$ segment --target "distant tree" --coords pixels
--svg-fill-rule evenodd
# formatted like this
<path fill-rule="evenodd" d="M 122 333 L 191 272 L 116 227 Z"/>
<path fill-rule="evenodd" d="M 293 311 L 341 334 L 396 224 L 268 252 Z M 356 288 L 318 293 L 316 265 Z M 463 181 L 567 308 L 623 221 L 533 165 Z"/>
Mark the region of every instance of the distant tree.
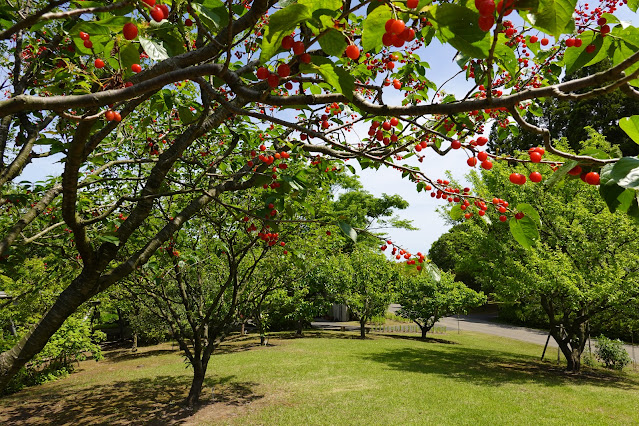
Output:
<path fill-rule="evenodd" d="M 590 136 L 585 128 L 590 127 L 605 137 L 614 146 L 618 147 L 625 156 L 634 156 L 639 155 L 639 146 L 618 125 L 619 118 L 631 116 L 639 114 L 639 99 L 628 97 L 618 91 L 614 91 L 598 97 L 567 101 L 552 98 L 544 101 L 542 108 L 530 108 L 525 117 L 528 122 L 548 129 L 553 139 L 566 138 L 568 144 L 572 150 L 578 152 L 581 142 L 588 140 Z M 502 154 L 512 154 L 516 151 L 525 151 L 532 147 L 543 144 L 539 135 L 521 130 L 516 124 L 512 124 L 505 129 L 497 125 L 493 125 L 488 145 L 490 152 Z M 605 70 L 610 66 L 611 60 L 607 59 L 589 67 L 581 68 L 572 73 L 565 76 L 563 80 L 565 82 L 592 75 Z M 501 133 L 504 140 L 497 136 Z"/>
<path fill-rule="evenodd" d="M 360 338 L 365 338 L 366 334 L 365 325 L 374 316 L 383 315 L 388 308 L 393 296 L 395 287 L 399 284 L 401 277 L 397 269 L 383 255 L 366 248 L 359 248 L 349 254 L 341 254 L 330 258 L 325 267 L 325 271 L 329 277 L 329 283 L 338 302 L 346 304 L 351 312 L 357 316 L 360 323 Z"/>
<path fill-rule="evenodd" d="M 405 277 L 398 291 L 398 297 L 397 302 L 402 306 L 397 314 L 416 323 L 421 329 L 422 338 L 426 338 L 426 334 L 440 318 L 454 314 L 466 313 L 468 309 L 482 305 L 487 299 L 483 292 L 478 293 L 459 282 L 455 281 L 452 274 L 444 272 L 427 273 L 424 269 L 422 273 Z"/>

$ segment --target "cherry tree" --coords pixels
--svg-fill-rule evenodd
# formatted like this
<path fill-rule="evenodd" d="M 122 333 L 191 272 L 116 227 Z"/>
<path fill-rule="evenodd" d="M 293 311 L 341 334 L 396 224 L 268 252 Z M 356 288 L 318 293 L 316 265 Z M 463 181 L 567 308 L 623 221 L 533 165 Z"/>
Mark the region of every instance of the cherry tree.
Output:
<path fill-rule="evenodd" d="M 357 161 L 362 168 L 390 168 L 442 201 L 464 206 L 464 218 L 479 221 L 489 207 L 501 210 L 504 220 L 517 221 L 514 237 L 526 247 L 534 243 L 535 223 L 502 200 L 495 205 L 418 167 L 428 150 L 443 156 L 455 149 L 468 153 L 468 166 L 490 169 L 494 161 L 536 163 L 538 167 L 555 168 L 554 181 L 569 173 L 584 173 L 586 182 L 597 186 L 610 206 L 638 215 L 635 174 L 639 161 L 635 158 L 604 158 L 592 153 L 567 154 L 554 146 L 548 130 L 525 121 L 523 111 L 539 112 L 542 99 L 574 100 L 592 98 L 616 91 L 636 98 L 639 69 L 639 30 L 614 17 L 618 8 L 637 9 L 638 1 L 604 1 L 592 7 L 573 0 L 478 0 L 474 2 L 307 0 L 227 0 L 121 1 L 11 0 L 0 4 L 0 183 L 4 213 L 1 219 L 0 254 L 5 262 L 21 262 L 38 252 L 58 253 L 62 261 L 74 262 L 80 267 L 39 322 L 13 348 L 0 355 L 0 381 L 2 385 L 44 346 L 49 338 L 80 305 L 143 266 L 182 226 L 211 203 L 224 206 L 221 194 L 259 190 L 273 197 L 273 209 L 263 205 L 225 206 L 260 222 L 249 232 L 260 233 L 267 224 L 290 219 L 310 207 L 294 200 L 306 177 L 290 164 L 305 163 L 329 180 L 352 168 L 349 162 Z M 486 129 L 492 122 L 506 133 L 518 127 L 538 135 L 539 144 L 527 157 L 507 158 L 484 151 Z M 427 69 L 439 59 L 430 53 L 442 44 L 455 51 L 459 71 L 450 78 L 468 81 L 472 90 L 458 97 L 431 81 Z M 21 182 L 24 171 L 56 160 L 64 164 L 64 172 L 44 182 Z M 595 74 L 561 83 L 560 76 L 611 57 L 611 66 Z M 639 142 L 639 117 L 619 117 L 622 129 Z M 420 271 L 424 258 L 394 247 L 408 263 Z M 343 220 L 339 227 L 355 239 L 356 231 Z M 368 129 L 368 137 L 357 137 L 357 129 Z M 546 152 L 564 160 L 543 160 Z M 524 179 L 515 175 L 513 183 L 524 184 Z M 291 194 L 292 202 L 284 203 L 284 194 Z"/>

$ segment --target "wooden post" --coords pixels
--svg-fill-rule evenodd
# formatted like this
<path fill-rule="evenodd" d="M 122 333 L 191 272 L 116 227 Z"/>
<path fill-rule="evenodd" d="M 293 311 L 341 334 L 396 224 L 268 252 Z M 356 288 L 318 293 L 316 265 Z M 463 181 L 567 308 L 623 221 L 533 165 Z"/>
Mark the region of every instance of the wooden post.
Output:
<path fill-rule="evenodd" d="M 547 349 L 549 342 L 549 340 L 551 336 L 550 331 L 542 353 L 541 360 L 543 361 L 545 353 Z"/>

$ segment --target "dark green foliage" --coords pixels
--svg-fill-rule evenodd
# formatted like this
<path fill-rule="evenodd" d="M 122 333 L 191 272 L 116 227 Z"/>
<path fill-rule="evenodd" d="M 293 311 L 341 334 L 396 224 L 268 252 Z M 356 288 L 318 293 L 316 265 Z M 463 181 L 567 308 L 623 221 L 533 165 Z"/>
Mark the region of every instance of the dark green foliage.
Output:
<path fill-rule="evenodd" d="M 618 339 L 614 340 L 609 339 L 602 335 L 597 338 L 596 358 L 603 362 L 606 368 L 621 370 L 631 362 L 631 359 L 624 347 L 622 342 Z"/>

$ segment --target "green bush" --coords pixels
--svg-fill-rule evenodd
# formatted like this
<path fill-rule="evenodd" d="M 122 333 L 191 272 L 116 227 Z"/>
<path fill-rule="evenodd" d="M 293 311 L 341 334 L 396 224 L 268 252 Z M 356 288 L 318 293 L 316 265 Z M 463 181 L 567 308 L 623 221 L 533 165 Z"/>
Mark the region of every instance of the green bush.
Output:
<path fill-rule="evenodd" d="M 623 344 L 619 339 L 612 340 L 602 335 L 597 338 L 596 356 L 602 363 L 603 361 L 605 367 L 618 370 L 621 370 L 632 361 L 626 350 L 624 349 Z"/>

